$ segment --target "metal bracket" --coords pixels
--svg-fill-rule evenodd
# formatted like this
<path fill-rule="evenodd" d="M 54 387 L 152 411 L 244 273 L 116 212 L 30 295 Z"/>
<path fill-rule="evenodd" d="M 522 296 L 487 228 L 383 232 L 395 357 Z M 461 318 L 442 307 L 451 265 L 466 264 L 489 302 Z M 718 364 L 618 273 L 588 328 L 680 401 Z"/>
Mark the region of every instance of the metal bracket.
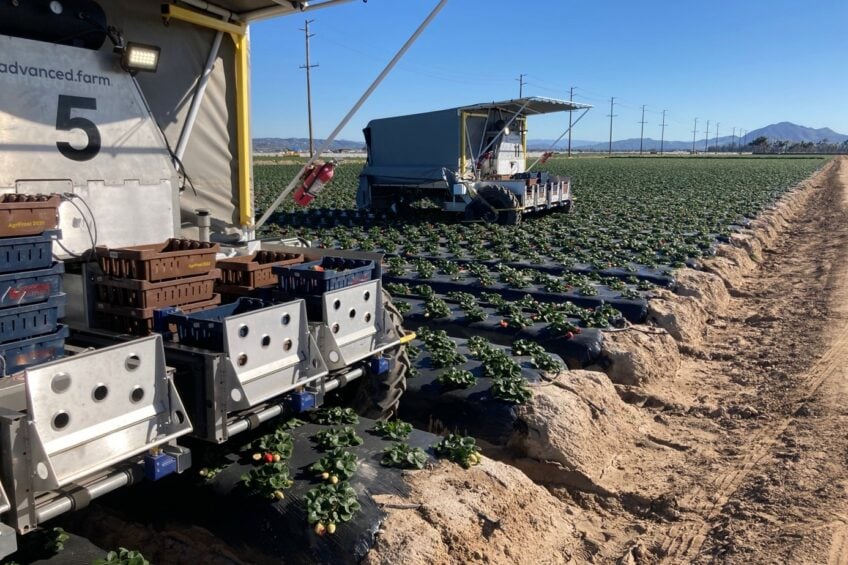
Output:
<path fill-rule="evenodd" d="M 28 426 L 30 430 L 30 448 L 28 457 L 34 471 L 31 477 L 33 491 L 53 490 L 78 480 L 191 432 L 192 427 L 173 382 L 166 369 L 162 338 L 157 335 L 77 355 L 29 369 L 26 374 Z M 28 481 L 29 477 L 15 477 L 16 481 Z"/>
<path fill-rule="evenodd" d="M 224 350 L 228 357 L 229 392 L 228 411 L 244 410 L 322 377 L 329 373 L 315 342 L 309 334 L 305 303 L 302 299 L 225 318 Z"/>

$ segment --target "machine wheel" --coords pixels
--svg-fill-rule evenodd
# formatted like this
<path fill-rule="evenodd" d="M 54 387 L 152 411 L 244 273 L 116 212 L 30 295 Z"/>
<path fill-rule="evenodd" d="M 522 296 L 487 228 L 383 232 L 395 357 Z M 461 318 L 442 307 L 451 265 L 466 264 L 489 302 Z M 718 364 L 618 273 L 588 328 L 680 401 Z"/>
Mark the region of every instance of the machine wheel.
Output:
<path fill-rule="evenodd" d="M 361 378 L 340 390 L 338 396 L 338 403 L 351 408 L 362 416 L 374 419 L 388 419 L 396 414 L 399 406 L 400 398 L 406 389 L 406 376 L 411 366 L 406 349 L 406 345 L 403 344 L 385 352 L 392 362 L 392 368 L 388 373 L 381 375 L 372 375 Z M 406 335 L 402 328 L 403 316 L 393 305 L 389 294 L 383 289 L 383 303 L 399 334 Z"/>
<path fill-rule="evenodd" d="M 477 197 L 469 206 L 477 215 L 476 219 L 491 223 L 497 223 L 501 225 L 516 225 L 520 223 L 521 219 L 520 205 L 514 193 L 504 187 L 495 185 L 489 185 L 477 189 Z M 476 202 L 478 198 L 482 202 Z"/>

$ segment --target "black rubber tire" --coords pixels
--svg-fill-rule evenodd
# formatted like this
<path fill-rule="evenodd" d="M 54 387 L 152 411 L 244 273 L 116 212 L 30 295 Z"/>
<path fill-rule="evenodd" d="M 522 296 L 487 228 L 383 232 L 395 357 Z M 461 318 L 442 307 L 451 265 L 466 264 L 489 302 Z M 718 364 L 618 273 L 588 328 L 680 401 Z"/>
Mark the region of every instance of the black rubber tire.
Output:
<path fill-rule="evenodd" d="M 407 345 L 399 345 L 383 353 L 391 359 L 392 370 L 382 375 L 367 375 L 360 378 L 338 391 L 330 402 L 352 408 L 361 416 L 373 419 L 388 419 L 396 415 L 399 407 L 400 399 L 406 389 L 406 377 L 411 365 L 406 349 Z M 388 311 L 397 331 L 401 336 L 406 334 L 402 327 L 403 317 L 393 305 L 389 294 L 383 289 L 384 308 Z"/>
<path fill-rule="evenodd" d="M 497 223 L 501 225 L 516 225 L 520 223 L 522 215 L 517 197 L 508 189 L 502 186 L 494 185 L 488 185 L 477 190 L 478 198 L 481 198 L 490 204 L 494 209 L 508 209 L 497 213 L 497 216 L 487 214 L 479 218 L 490 223 Z M 493 212 L 489 208 L 488 212 Z"/>

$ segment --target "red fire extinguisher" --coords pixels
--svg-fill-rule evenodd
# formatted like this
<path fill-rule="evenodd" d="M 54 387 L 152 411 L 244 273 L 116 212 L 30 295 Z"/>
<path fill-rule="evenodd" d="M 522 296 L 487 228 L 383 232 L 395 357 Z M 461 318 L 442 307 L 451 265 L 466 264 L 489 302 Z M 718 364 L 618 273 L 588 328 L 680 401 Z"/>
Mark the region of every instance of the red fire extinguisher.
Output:
<path fill-rule="evenodd" d="M 305 171 L 300 184 L 294 193 L 294 199 L 299 206 L 305 206 L 309 205 L 323 188 L 327 184 L 332 180 L 336 164 L 333 160 L 325 163 L 317 162 L 313 164 Z"/>

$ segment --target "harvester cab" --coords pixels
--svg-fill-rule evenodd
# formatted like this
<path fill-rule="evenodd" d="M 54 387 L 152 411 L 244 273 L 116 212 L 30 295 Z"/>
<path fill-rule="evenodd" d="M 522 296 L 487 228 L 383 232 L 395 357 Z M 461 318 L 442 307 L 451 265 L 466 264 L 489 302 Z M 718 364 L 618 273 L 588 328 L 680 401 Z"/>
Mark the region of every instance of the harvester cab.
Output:
<path fill-rule="evenodd" d="M 377 418 L 391 416 L 405 387 L 405 344 L 414 337 L 401 328 L 402 318 L 381 288 L 380 255 L 329 251 L 255 239 L 249 97 L 249 23 L 267 18 L 297 14 L 347 1 L 185 0 L 181 2 L 98 0 L 0 2 L 0 355 L 0 558 L 14 551 L 16 539 L 54 517 L 87 504 L 92 499 L 144 479 L 156 480 L 191 467 L 190 442 L 222 443 L 273 418 L 309 410 L 331 401 L 354 407 L 360 414 Z"/>
<path fill-rule="evenodd" d="M 585 114 L 591 105 L 538 97 L 530 97 L 500 102 L 484 103 L 419 114 L 371 120 L 364 132 L 368 155 L 367 164 L 361 175 L 357 198 L 358 207 L 380 213 L 408 214 L 410 206 L 425 200 L 436 203 L 443 211 L 459 214 L 467 221 L 480 221 L 510 225 L 520 222 L 522 215 L 553 209 L 571 210 L 573 203 L 570 178 L 533 170 L 551 154 L 548 150 L 527 165 L 527 121 L 530 116 L 562 112 L 583 111 L 551 146 L 551 150 Z"/>

